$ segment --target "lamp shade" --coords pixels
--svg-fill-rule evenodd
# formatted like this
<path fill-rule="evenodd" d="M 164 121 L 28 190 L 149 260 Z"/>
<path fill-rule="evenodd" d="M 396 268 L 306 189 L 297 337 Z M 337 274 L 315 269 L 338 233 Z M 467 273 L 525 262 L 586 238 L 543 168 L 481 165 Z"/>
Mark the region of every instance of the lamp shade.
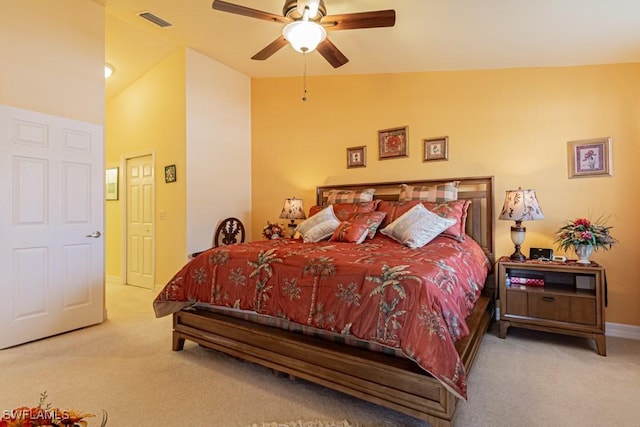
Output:
<path fill-rule="evenodd" d="M 539 205 L 536 195 L 535 190 L 529 189 L 520 189 L 516 190 L 507 190 L 504 202 L 499 218 L 501 220 L 510 220 L 518 222 L 532 220 L 539 220 L 544 219 L 544 216 Z"/>
<path fill-rule="evenodd" d="M 297 52 L 306 53 L 313 51 L 327 36 L 326 30 L 320 25 L 314 22 L 302 20 L 290 23 L 284 27 L 283 32 L 284 37 Z"/>
<path fill-rule="evenodd" d="M 284 219 L 296 220 L 297 219 L 304 219 L 306 218 L 303 207 L 302 199 L 294 198 L 286 198 L 279 218 Z"/>

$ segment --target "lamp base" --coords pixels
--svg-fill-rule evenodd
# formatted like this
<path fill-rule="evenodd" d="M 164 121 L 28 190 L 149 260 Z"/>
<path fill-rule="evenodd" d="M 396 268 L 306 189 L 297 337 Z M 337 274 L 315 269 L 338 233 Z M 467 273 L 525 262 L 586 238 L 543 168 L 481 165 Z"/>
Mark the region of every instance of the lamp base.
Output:
<path fill-rule="evenodd" d="M 522 226 L 522 221 L 516 221 L 515 225 L 511 227 L 511 239 L 514 244 L 515 249 L 514 253 L 509 258 L 514 261 L 524 261 L 527 259 L 521 251 L 521 244 L 524 242 L 526 233 L 526 228 Z"/>
<path fill-rule="evenodd" d="M 526 256 L 521 253 L 520 250 L 519 246 L 517 246 L 515 251 L 510 257 L 511 260 L 516 261 L 524 261 L 527 259 Z"/>
<path fill-rule="evenodd" d="M 287 225 L 287 230 L 286 237 L 289 238 L 293 238 L 295 235 L 295 231 L 296 227 L 295 220 L 290 220 L 292 221 L 288 224 Z"/>

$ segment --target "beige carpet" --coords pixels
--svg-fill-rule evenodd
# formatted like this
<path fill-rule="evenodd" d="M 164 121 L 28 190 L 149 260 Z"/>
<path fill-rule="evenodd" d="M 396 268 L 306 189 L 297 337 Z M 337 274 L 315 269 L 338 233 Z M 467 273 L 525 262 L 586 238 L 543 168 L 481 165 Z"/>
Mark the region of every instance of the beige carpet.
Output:
<path fill-rule="evenodd" d="M 303 381 L 277 377 L 267 369 L 237 360 L 188 342 L 182 352 L 171 352 L 171 317 L 154 319 L 151 303 L 156 293 L 143 289 L 109 285 L 107 289 L 109 320 L 100 325 L 9 349 L 0 351 L 0 412 L 21 406 L 37 404 L 40 393 L 47 390 L 51 404 L 64 409 L 75 409 L 101 415 L 103 408 L 109 413 L 109 427 L 178 426 L 269 426 L 294 421 L 348 422 L 357 427 L 428 426 L 424 422 Z M 458 427 L 543 426 L 640 426 L 640 342 L 608 337 L 608 357 L 599 357 L 587 339 L 511 329 L 506 340 L 497 338 L 494 325 L 482 344 L 469 383 L 469 401 L 460 403 L 455 421 Z M 89 427 L 99 425 L 99 416 L 90 420 Z"/>
<path fill-rule="evenodd" d="M 346 421 L 308 421 L 296 420 L 298 421 L 286 422 L 256 423 L 253 424 L 249 427 L 357 427 L 357 426 Z"/>

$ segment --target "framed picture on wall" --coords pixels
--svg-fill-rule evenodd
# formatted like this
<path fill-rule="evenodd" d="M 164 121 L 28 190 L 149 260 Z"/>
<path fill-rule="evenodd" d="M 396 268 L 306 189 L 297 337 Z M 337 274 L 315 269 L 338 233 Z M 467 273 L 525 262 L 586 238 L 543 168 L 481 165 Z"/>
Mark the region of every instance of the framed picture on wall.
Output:
<path fill-rule="evenodd" d="M 379 155 L 379 159 L 388 159 L 402 157 L 408 157 L 409 153 L 408 152 L 408 126 L 382 130 L 378 131 Z"/>
<path fill-rule="evenodd" d="M 424 147 L 424 156 L 423 161 L 444 160 L 448 160 L 448 137 L 442 137 L 427 139 L 423 139 Z"/>
<path fill-rule="evenodd" d="M 118 190 L 119 181 L 118 183 L 119 173 L 119 168 L 110 168 L 105 170 L 105 199 L 108 201 L 118 200 L 119 195 Z"/>
<path fill-rule="evenodd" d="M 347 148 L 347 168 L 366 167 L 366 146 L 360 146 L 356 147 L 351 147 Z"/>
<path fill-rule="evenodd" d="M 611 138 L 609 137 L 574 141 L 568 141 L 568 172 L 569 178 L 596 176 L 612 176 Z"/>
<path fill-rule="evenodd" d="M 165 166 L 165 183 L 171 183 L 176 181 L 176 168 L 175 164 L 171 165 Z"/>

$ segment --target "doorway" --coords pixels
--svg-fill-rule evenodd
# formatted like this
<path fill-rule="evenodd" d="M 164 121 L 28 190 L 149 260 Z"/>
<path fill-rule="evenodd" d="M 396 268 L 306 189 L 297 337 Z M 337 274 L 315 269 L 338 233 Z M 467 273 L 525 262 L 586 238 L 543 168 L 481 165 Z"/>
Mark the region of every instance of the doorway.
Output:
<path fill-rule="evenodd" d="M 129 285 L 141 287 L 153 290 L 154 286 L 155 259 L 154 216 L 155 195 L 154 178 L 154 161 L 153 154 L 126 157 L 124 170 L 126 171 L 124 190 L 125 194 L 124 213 L 124 232 L 126 236 L 124 245 L 125 283 Z"/>

